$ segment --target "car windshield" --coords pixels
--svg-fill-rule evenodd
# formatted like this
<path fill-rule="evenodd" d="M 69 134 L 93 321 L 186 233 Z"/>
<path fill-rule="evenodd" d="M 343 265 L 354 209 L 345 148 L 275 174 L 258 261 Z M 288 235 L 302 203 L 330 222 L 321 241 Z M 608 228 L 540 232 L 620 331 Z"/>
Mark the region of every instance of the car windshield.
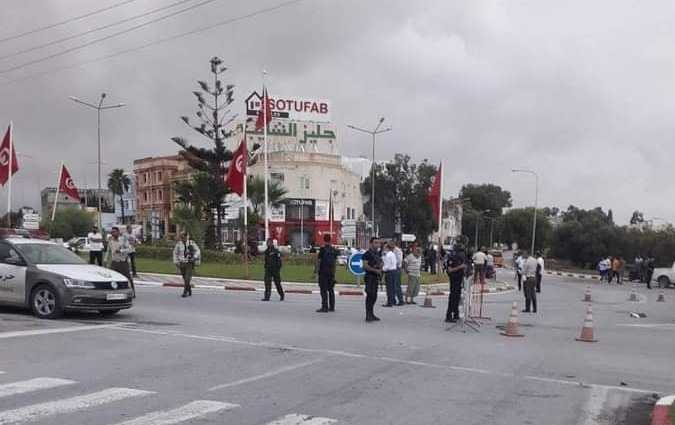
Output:
<path fill-rule="evenodd" d="M 21 244 L 17 246 L 18 250 L 22 253 L 28 262 L 34 264 L 85 264 L 85 262 L 82 258 L 61 246 L 52 244 Z"/>

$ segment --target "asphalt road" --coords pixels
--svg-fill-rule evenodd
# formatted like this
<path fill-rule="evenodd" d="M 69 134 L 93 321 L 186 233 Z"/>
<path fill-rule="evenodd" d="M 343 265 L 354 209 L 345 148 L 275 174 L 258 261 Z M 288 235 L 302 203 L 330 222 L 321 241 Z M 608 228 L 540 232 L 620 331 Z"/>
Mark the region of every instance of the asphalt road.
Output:
<path fill-rule="evenodd" d="M 315 314 L 319 296 L 288 294 L 286 302 L 261 303 L 259 293 L 196 289 L 191 299 L 179 299 L 180 289 L 140 287 L 135 308 L 108 320 L 93 314 L 70 315 L 59 321 L 40 321 L 21 311 L 0 309 L 0 381 L 0 424 L 145 425 L 187 424 L 288 425 L 352 424 L 356 425 L 411 424 L 521 425 L 647 424 L 652 394 L 675 394 L 675 291 L 666 292 L 667 303 L 656 303 L 657 292 L 639 289 L 639 302 L 627 302 L 629 287 L 592 285 L 596 344 L 576 342 L 587 309 L 582 300 L 587 283 L 546 277 L 540 297 L 540 314 L 520 316 L 524 338 L 504 338 L 496 327 L 506 323 L 513 299 L 523 303 L 518 292 L 489 295 L 486 310 L 493 320 L 484 322 L 478 333 L 449 330 L 442 321 L 447 300 L 435 297 L 436 309 L 408 306 L 392 309 L 376 308 L 382 322 L 365 324 L 362 297 L 339 297 L 335 314 Z M 630 311 L 647 313 L 647 318 L 630 318 Z"/>

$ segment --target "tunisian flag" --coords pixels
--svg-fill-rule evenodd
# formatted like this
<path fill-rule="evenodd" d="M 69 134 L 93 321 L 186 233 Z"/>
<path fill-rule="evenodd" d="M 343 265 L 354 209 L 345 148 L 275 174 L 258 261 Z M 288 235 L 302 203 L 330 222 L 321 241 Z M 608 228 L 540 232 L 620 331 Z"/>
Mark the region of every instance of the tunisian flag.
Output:
<path fill-rule="evenodd" d="M 431 207 L 434 215 L 434 219 L 438 220 L 440 210 L 441 196 L 442 167 L 442 164 L 440 164 L 436 175 L 433 183 L 427 196 L 427 200 Z"/>
<path fill-rule="evenodd" d="M 11 175 L 14 175 L 18 171 L 19 167 L 16 155 L 16 150 L 14 149 L 12 137 L 12 125 L 10 124 L 0 145 L 0 185 L 4 185 L 9 180 L 10 174 L 10 161 L 11 163 Z"/>
<path fill-rule="evenodd" d="M 65 195 L 75 200 L 80 200 L 79 192 L 74 184 L 71 176 L 65 165 L 62 165 L 60 176 L 59 187 L 59 191 Z"/>
<path fill-rule="evenodd" d="M 263 95 L 261 103 L 261 107 L 258 114 L 255 126 L 256 130 L 262 129 L 268 125 L 272 117 L 272 113 L 270 104 L 269 99 L 266 88 L 263 88 Z"/>
<path fill-rule="evenodd" d="M 234 153 L 228 169 L 228 173 L 225 179 L 226 184 L 230 187 L 231 191 L 241 196 L 243 195 L 245 182 L 246 168 L 248 156 L 246 141 L 242 140 L 238 148 Z"/>

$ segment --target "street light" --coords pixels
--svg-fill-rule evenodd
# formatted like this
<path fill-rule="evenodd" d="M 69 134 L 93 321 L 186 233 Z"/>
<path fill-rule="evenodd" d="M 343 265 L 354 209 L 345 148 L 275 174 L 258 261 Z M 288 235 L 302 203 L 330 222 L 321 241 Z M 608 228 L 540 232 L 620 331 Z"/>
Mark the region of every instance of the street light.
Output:
<path fill-rule="evenodd" d="M 535 199 L 534 204 L 533 223 L 532 234 L 531 251 L 531 255 L 534 255 L 535 246 L 536 228 L 537 213 L 538 195 L 538 175 L 535 171 L 528 169 L 512 169 L 512 173 L 524 173 L 533 175 L 535 178 Z"/>
<path fill-rule="evenodd" d="M 97 110 L 97 128 L 98 150 L 97 157 L 98 179 L 98 191 L 97 195 L 98 201 L 98 225 L 99 229 L 102 229 L 101 217 L 102 211 L 101 193 L 102 187 L 101 164 L 101 111 L 111 109 L 119 108 L 127 106 L 123 103 L 113 105 L 103 106 L 104 99 L 106 98 L 106 93 L 101 93 L 99 100 L 98 105 L 83 101 L 76 97 L 70 95 L 69 98 L 73 101 L 91 108 Z"/>
<path fill-rule="evenodd" d="M 371 178 L 371 219 L 372 221 L 371 236 L 374 235 L 375 225 L 375 154 L 375 147 L 376 135 L 379 134 L 391 131 L 390 127 L 380 129 L 380 128 L 386 118 L 381 117 L 377 125 L 374 130 L 368 130 L 351 125 L 347 125 L 348 128 L 368 134 L 372 135 L 372 155 Z"/>

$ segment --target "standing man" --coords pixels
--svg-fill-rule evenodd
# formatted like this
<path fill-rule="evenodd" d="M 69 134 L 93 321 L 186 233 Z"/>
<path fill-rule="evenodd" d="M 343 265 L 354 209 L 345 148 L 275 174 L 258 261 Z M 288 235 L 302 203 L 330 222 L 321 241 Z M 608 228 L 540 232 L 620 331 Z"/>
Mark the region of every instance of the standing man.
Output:
<path fill-rule="evenodd" d="M 645 274 L 645 280 L 647 284 L 647 288 L 651 290 L 651 281 L 652 281 L 655 268 L 655 259 L 650 253 L 647 258 L 644 260 Z"/>
<path fill-rule="evenodd" d="M 377 238 L 371 237 L 368 251 L 363 256 L 363 267 L 366 272 L 365 279 L 365 287 L 366 297 L 365 301 L 366 315 L 366 322 L 380 321 L 380 319 L 374 315 L 374 306 L 377 300 L 379 280 L 382 273 L 382 259 L 379 253 L 380 242 Z"/>
<path fill-rule="evenodd" d="M 200 249 L 194 241 L 190 240 L 187 232 L 182 232 L 179 239 L 174 248 L 173 255 L 173 261 L 182 277 L 184 282 L 184 290 L 182 296 L 184 298 L 192 295 L 191 286 L 191 281 L 194 270 L 194 267 L 200 263 Z"/>
<path fill-rule="evenodd" d="M 396 297 L 398 301 L 398 306 L 402 306 L 405 305 L 405 302 L 402 291 L 402 277 L 403 257 L 403 253 L 399 246 L 398 247 L 398 242 L 392 241 L 390 243 L 391 249 L 394 254 L 396 258 L 396 268 L 394 288 Z"/>
<path fill-rule="evenodd" d="M 459 321 L 459 306 L 461 298 L 462 287 L 465 274 L 467 260 L 464 250 L 464 246 L 461 244 L 456 244 L 451 254 L 446 261 L 446 267 L 450 282 L 450 290 L 448 306 L 445 322 L 452 323 Z M 465 318 L 467 314 L 465 311 Z"/>
<path fill-rule="evenodd" d="M 416 304 L 414 298 L 419 295 L 421 274 L 421 263 L 422 261 L 420 248 L 415 247 L 409 255 L 405 258 L 404 265 L 404 269 L 408 277 L 408 282 L 405 302 L 408 304 Z"/>
<path fill-rule="evenodd" d="M 94 225 L 91 232 L 88 233 L 87 238 L 87 243 L 89 246 L 89 254 L 90 264 L 97 264 L 102 267 L 103 263 L 103 247 L 104 249 L 103 237 L 96 225 Z"/>
<path fill-rule="evenodd" d="M 541 251 L 538 251 L 536 261 L 537 261 L 536 282 L 536 292 L 539 293 L 541 292 L 541 283 L 544 272 L 544 260 Z"/>
<path fill-rule="evenodd" d="M 522 289 L 522 284 L 523 274 L 522 274 L 524 262 L 523 258 L 521 254 L 522 253 L 518 253 L 514 263 L 515 265 L 516 272 L 516 276 L 518 283 L 518 290 L 521 291 Z"/>
<path fill-rule="evenodd" d="M 487 258 L 484 252 L 486 247 L 482 247 L 472 257 L 474 268 L 474 285 L 478 280 L 482 286 L 485 284 L 485 267 Z"/>
<path fill-rule="evenodd" d="M 393 252 L 390 244 L 386 244 L 384 247 L 384 251 L 382 255 L 383 268 L 386 288 L 387 300 L 386 304 L 383 304 L 383 307 L 393 307 L 396 303 L 395 286 L 396 264 L 396 257 Z"/>
<path fill-rule="evenodd" d="M 492 278 L 494 272 L 494 277 L 496 280 L 496 273 L 494 260 L 494 256 L 488 251 L 487 250 L 486 259 L 486 274 L 488 278 Z"/>
<path fill-rule="evenodd" d="M 129 247 L 129 251 L 128 255 L 131 268 L 132 278 L 138 278 L 135 258 L 136 260 L 136 246 L 138 243 L 137 237 L 133 234 L 133 230 L 131 225 L 127 225 L 126 232 L 124 236 L 126 240 Z"/>
<path fill-rule="evenodd" d="M 274 245 L 274 240 L 270 237 L 267 241 L 267 247 L 264 253 L 264 270 L 265 272 L 264 277 L 265 291 L 263 301 L 269 301 L 271 294 L 271 283 L 274 279 L 275 286 L 280 298 L 280 302 L 284 300 L 284 292 L 281 283 L 280 271 L 282 266 L 281 253 Z"/>
<path fill-rule="evenodd" d="M 118 227 L 112 227 L 111 236 L 108 242 L 108 248 L 106 252 L 105 261 L 106 266 L 115 271 L 123 275 L 127 278 L 133 293 L 133 297 L 135 298 L 135 286 L 129 268 L 128 256 L 130 249 L 125 237 L 120 237 L 120 232 Z"/>
<path fill-rule="evenodd" d="M 430 273 L 432 274 L 436 274 L 437 266 L 437 253 L 436 249 L 434 245 L 429 246 L 428 256 L 428 260 L 430 268 Z"/>
<path fill-rule="evenodd" d="M 523 274 L 525 278 L 524 286 L 525 306 L 524 313 L 537 312 L 536 287 L 536 275 L 538 266 L 538 262 L 534 257 L 530 256 L 528 252 L 524 250 L 523 255 L 524 261 L 523 270 Z"/>
<path fill-rule="evenodd" d="M 335 296 L 334 291 L 336 266 L 338 253 L 331 245 L 331 235 L 327 233 L 323 236 L 324 246 L 320 248 L 315 266 L 314 275 L 318 274 L 318 278 L 321 296 L 321 308 L 316 311 L 320 313 L 335 312 Z"/>

